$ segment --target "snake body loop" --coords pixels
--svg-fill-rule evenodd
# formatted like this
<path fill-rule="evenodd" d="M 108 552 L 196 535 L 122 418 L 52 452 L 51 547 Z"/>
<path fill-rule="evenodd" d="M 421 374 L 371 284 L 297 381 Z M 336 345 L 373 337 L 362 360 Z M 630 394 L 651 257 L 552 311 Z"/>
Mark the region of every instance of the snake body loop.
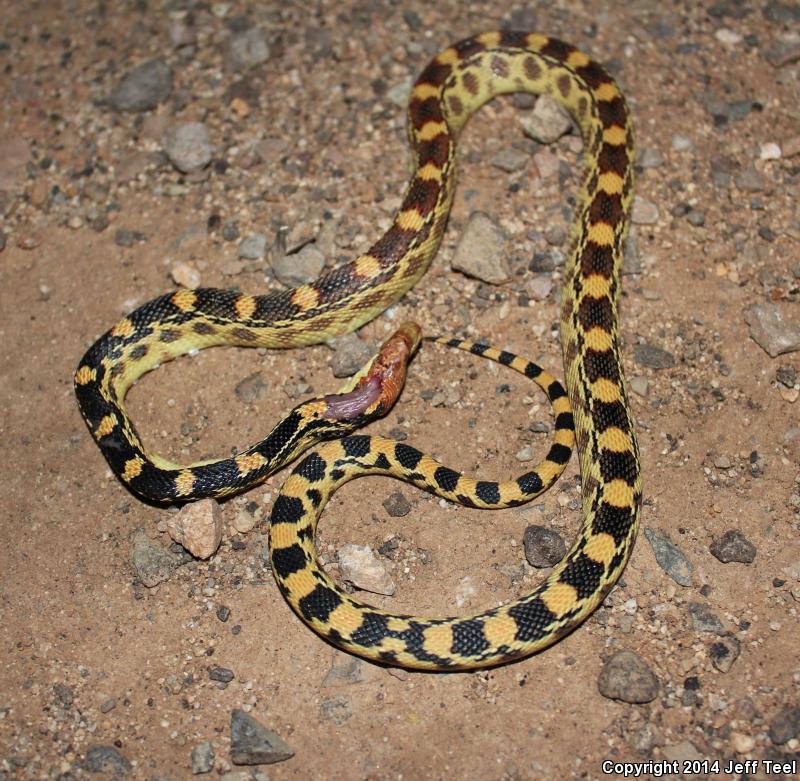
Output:
<path fill-rule="evenodd" d="M 330 443 L 301 461 L 284 487 L 272 513 L 271 554 L 275 576 L 287 600 L 305 622 L 336 645 L 369 658 L 414 668 L 457 669 L 487 666 L 519 658 L 547 646 L 585 620 L 621 575 L 635 540 L 642 499 L 638 451 L 623 373 L 617 308 L 621 279 L 622 254 L 633 194 L 633 129 L 625 101 L 615 82 L 601 66 L 570 45 L 539 34 L 503 31 L 480 34 L 445 49 L 425 68 L 411 91 L 408 130 L 416 167 L 392 226 L 367 253 L 302 287 L 258 297 L 217 289 L 183 290 L 157 298 L 126 317 L 93 345 L 79 364 L 74 382 L 81 412 L 112 469 L 133 490 L 151 499 L 188 500 L 245 490 L 299 454 L 319 421 L 320 410 L 295 408 L 268 438 L 241 457 L 180 467 L 146 451 L 122 405 L 126 391 L 146 371 L 181 354 L 215 345 L 287 347 L 316 343 L 361 326 L 394 303 L 423 276 L 438 248 L 454 196 L 457 136 L 469 117 L 493 96 L 518 91 L 549 94 L 568 110 L 583 134 L 585 171 L 575 207 L 571 249 L 565 267 L 560 325 L 567 393 L 572 408 L 582 480 L 583 503 L 581 532 L 564 559 L 532 594 L 471 618 L 422 618 L 392 615 L 358 603 L 334 585 L 316 563 L 312 533 L 324 502 L 337 485 L 363 473 L 391 474 L 468 506 L 508 506 L 531 498 L 551 474 L 502 483 L 476 482 L 440 465 L 406 445 L 354 435 Z M 499 362 L 528 362 L 495 350 Z M 566 436 L 557 423 L 556 436 Z"/>

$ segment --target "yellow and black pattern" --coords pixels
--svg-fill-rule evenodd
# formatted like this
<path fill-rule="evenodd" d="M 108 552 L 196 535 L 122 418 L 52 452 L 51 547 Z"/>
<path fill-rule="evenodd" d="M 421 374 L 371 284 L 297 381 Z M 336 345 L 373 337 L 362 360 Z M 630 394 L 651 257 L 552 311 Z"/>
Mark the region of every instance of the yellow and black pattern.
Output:
<path fill-rule="evenodd" d="M 181 354 L 219 344 L 284 347 L 315 343 L 361 326 L 399 299 L 423 275 L 439 245 L 453 197 L 456 162 L 455 139 L 471 114 L 496 95 L 519 91 L 550 94 L 570 112 L 584 138 L 586 174 L 578 196 L 562 298 L 561 331 L 567 391 L 573 410 L 583 487 L 583 525 L 577 540 L 563 561 L 534 595 L 474 620 L 390 618 L 346 601 L 328 606 L 319 601 L 308 620 L 315 629 L 349 650 L 412 666 L 448 669 L 493 664 L 528 654 L 554 641 L 588 616 L 619 577 L 631 554 L 642 502 L 638 453 L 621 363 L 617 309 L 623 249 L 633 192 L 633 130 L 625 101 L 615 82 L 599 64 L 568 44 L 539 34 L 506 31 L 483 33 L 444 49 L 425 69 L 412 90 L 409 108 L 409 137 L 415 158 L 415 171 L 391 228 L 366 254 L 303 287 L 260 297 L 209 289 L 179 291 L 147 303 L 98 340 L 79 364 L 75 379 L 80 409 L 111 467 L 131 488 L 151 497 L 196 499 L 201 466 L 180 468 L 146 454 L 122 406 L 126 389 L 144 372 Z M 210 495 L 225 493 L 224 482 L 241 491 L 241 469 L 222 476 Z M 381 456 L 392 465 L 387 445 L 375 444 L 354 460 Z M 284 582 L 289 600 L 306 616 L 292 589 L 290 576 Z M 173 474 L 165 485 L 163 473 L 172 469 L 184 475 L 178 485 Z M 277 518 L 276 530 L 292 525 Z"/>

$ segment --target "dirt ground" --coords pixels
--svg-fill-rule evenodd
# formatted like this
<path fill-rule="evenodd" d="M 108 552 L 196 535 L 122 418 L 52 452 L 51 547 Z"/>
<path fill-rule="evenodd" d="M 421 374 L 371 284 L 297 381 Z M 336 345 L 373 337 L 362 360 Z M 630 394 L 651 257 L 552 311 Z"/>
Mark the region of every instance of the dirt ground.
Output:
<path fill-rule="evenodd" d="M 2 405 L 0 779 L 189 778 L 193 748 L 213 744 L 213 777 L 288 779 L 477 779 L 604 778 L 603 762 L 720 761 L 685 777 L 792 777 L 792 767 L 769 775 L 764 761 L 800 761 L 800 664 L 797 651 L 800 590 L 799 351 L 772 357 L 752 338 L 745 314 L 755 304 L 781 313 L 790 338 L 800 323 L 800 55 L 798 6 L 779 2 L 558 2 L 513 9 L 497 3 L 352 2 L 280 3 L 73 0 L 64 4 L 4 2 L 0 16 L 0 146 Z M 210 561 L 188 560 L 154 589 L 142 585 L 132 564 L 133 537 L 140 528 L 163 550 L 175 550 L 158 526 L 170 513 L 139 501 L 111 474 L 79 416 L 71 374 L 86 348 L 125 313 L 183 280 L 258 293 L 281 287 L 272 272 L 278 233 L 295 246 L 315 237 L 334 264 L 367 248 L 390 222 L 408 173 L 403 91 L 434 53 L 463 36 L 504 25 L 534 29 L 571 41 L 610 67 L 629 99 L 637 129 L 639 201 L 621 302 L 626 364 L 642 455 L 646 500 L 640 537 L 622 583 L 588 622 L 553 648 L 522 662 L 489 671 L 443 675 L 401 672 L 349 660 L 300 623 L 280 596 L 264 558 L 268 513 L 286 473 L 223 505 L 225 539 Z M 362 340 L 377 345 L 401 319 L 416 318 L 424 329 L 486 339 L 562 373 L 557 333 L 560 267 L 540 268 L 566 249 L 565 232 L 580 170 L 580 143 L 570 135 L 545 148 L 525 137 L 521 127 L 531 103 L 507 97 L 482 109 L 461 138 L 460 188 L 442 248 L 425 278 L 394 310 L 361 330 Z M 523 531 L 531 524 L 546 524 L 570 540 L 581 523 L 575 458 L 554 491 L 516 511 L 483 512 L 454 507 L 386 478 L 361 479 L 339 491 L 322 518 L 318 545 L 336 576 L 338 551 L 346 542 L 372 546 L 397 586 L 394 597 L 365 595 L 387 609 L 430 614 L 475 612 L 527 592 L 545 574 L 523 561 Z M 129 409 L 147 443 L 169 458 L 187 462 L 251 445 L 300 398 L 337 389 L 328 346 L 287 352 L 219 348 L 164 366 L 131 390 Z M 402 400 L 371 432 L 401 436 L 455 468 L 495 479 L 523 472 L 526 445 L 544 454 L 552 420 L 544 398 L 517 375 L 471 356 L 426 345 L 414 361 Z M 484 211 L 503 229 L 510 280 L 489 286 L 450 269 L 454 250 L 473 211 Z M 291 760 L 250 770 L 230 763 L 230 718 L 241 707 L 292 746 Z M 107 99 L 129 69 L 158 57 L 170 67 L 173 84 L 154 109 L 119 111 Z M 606 661 L 627 648 L 657 677 L 658 691 L 641 705 L 603 695 L 598 684 Z M 214 148 L 209 165 L 184 176 L 161 151 L 165 130 L 189 121 L 204 123 Z M 710 548 L 732 529 L 748 541 L 738 545 L 752 561 L 722 562 Z M 266 257 L 240 258 L 241 243 L 253 232 L 267 237 Z M 405 517 L 391 516 L 382 503 L 397 490 L 413 505 Z M 253 531 L 238 534 L 231 525 L 242 511 L 258 517 Z M 258 372 L 265 383 L 248 396 L 239 384 Z M 231 40 L 253 34 L 240 62 Z M 232 670 L 231 682 L 211 680 L 215 667 Z M 508 150 L 526 153 L 518 166 L 503 163 Z M 724 773 L 730 760 L 759 763 Z"/>

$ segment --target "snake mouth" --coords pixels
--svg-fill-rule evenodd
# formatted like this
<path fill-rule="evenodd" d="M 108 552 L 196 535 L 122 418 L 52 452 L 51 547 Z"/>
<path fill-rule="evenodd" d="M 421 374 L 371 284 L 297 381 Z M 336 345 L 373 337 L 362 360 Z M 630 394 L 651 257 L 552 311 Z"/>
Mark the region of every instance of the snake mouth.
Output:
<path fill-rule="evenodd" d="M 323 399 L 327 405 L 325 416 L 331 419 L 342 421 L 352 420 L 366 415 L 376 417 L 386 414 L 396 401 L 404 385 L 408 364 L 421 341 L 421 328 L 414 322 L 405 322 L 382 345 L 367 374 L 361 378 L 354 389 L 346 393 L 326 395 Z"/>

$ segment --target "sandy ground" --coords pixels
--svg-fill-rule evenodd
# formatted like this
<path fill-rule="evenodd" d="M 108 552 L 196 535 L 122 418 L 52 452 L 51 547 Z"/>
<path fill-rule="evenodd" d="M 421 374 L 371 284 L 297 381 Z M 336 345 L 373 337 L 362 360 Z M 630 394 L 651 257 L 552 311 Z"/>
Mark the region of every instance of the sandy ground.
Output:
<path fill-rule="evenodd" d="M 798 328 L 800 269 L 797 6 L 787 3 L 562 3 L 509 12 L 499 3 L 352 2 L 303 4 L 162 2 L 4 3 L 1 21 L 0 207 L 5 247 L 0 254 L 2 428 L 0 778 L 190 778 L 192 749 L 210 741 L 216 756 L 212 776 L 251 777 L 230 763 L 230 713 L 242 707 L 292 746 L 294 758 L 252 771 L 266 779 L 603 778 L 603 761 L 719 760 L 761 760 L 746 776 L 769 777 L 763 760 L 798 762 L 800 715 L 797 608 L 800 601 L 798 351 L 771 358 L 751 337 L 744 311 L 755 304 L 778 308 L 786 329 Z M 296 242 L 317 236 L 333 220 L 331 264 L 367 248 L 389 222 L 407 174 L 402 88 L 436 51 L 461 37 L 510 22 L 570 40 L 611 67 L 629 98 L 638 131 L 640 204 L 621 310 L 645 482 L 644 527 L 670 539 L 692 567 L 682 586 L 664 571 L 642 532 L 622 583 L 584 627 L 536 658 L 483 673 L 442 675 L 404 673 L 353 661 L 324 643 L 293 616 L 264 564 L 268 512 L 285 474 L 224 505 L 225 539 L 211 561 L 189 561 L 155 589 L 141 585 L 132 566 L 133 535 L 139 528 L 166 550 L 171 540 L 156 527 L 169 513 L 136 500 L 111 474 L 78 415 L 71 374 L 91 341 L 133 307 L 170 289 L 187 265 L 205 285 L 261 292 L 278 287 L 266 259 L 239 260 L 239 244 L 250 232 L 264 233 L 271 248 L 282 225 Z M 425 329 L 488 339 L 560 372 L 557 320 L 560 271 L 529 271 L 534 253 L 560 251 L 580 168 L 579 143 L 569 135 L 547 148 L 561 160 L 551 175 L 520 127 L 528 105 L 505 98 L 485 107 L 463 135 L 459 194 L 442 248 L 426 278 L 394 311 L 361 330 L 364 341 L 377 344 L 399 320 L 414 316 Z M 376 605 L 417 613 L 474 612 L 525 592 L 544 575 L 523 561 L 522 534 L 529 524 L 547 524 L 569 539 L 580 523 L 574 459 L 560 485 L 531 507 L 492 513 L 455 508 L 388 479 L 360 480 L 339 492 L 322 519 L 319 544 L 335 575 L 337 551 L 345 542 L 373 546 L 397 585 L 395 597 L 373 597 Z M 220 349 L 165 366 L 131 391 L 129 408 L 148 444 L 183 462 L 228 453 L 260 439 L 303 389 L 334 390 L 328 347 L 284 353 Z M 398 434 L 453 466 L 495 479 L 525 471 L 517 456 L 529 444 L 543 454 L 549 413 L 543 398 L 516 375 L 475 358 L 427 345 L 415 360 L 403 399 L 371 432 Z M 490 287 L 449 269 L 455 245 L 474 210 L 485 210 L 504 230 L 512 279 Z M 115 112 L 104 100 L 128 70 L 158 56 L 173 70 L 172 92 L 154 110 Z M 644 705 L 607 698 L 597 686 L 605 661 L 622 649 L 633 650 L 658 679 L 658 692 Z M 215 150 L 209 167 L 184 177 L 160 152 L 165 129 L 191 120 L 205 123 Z M 756 549 L 753 562 L 720 562 L 709 546 L 735 529 Z M 235 71 L 229 39 L 256 27 L 264 61 Z M 267 386 L 259 399 L 243 402 L 239 382 L 260 371 Z M 381 503 L 398 488 L 413 506 L 408 516 L 392 517 Z M 249 501 L 260 522 L 241 535 L 229 526 Z M 500 170 L 495 156 L 512 148 L 528 153 L 518 170 Z M 234 671 L 227 686 L 209 678 L 216 666 Z"/>

